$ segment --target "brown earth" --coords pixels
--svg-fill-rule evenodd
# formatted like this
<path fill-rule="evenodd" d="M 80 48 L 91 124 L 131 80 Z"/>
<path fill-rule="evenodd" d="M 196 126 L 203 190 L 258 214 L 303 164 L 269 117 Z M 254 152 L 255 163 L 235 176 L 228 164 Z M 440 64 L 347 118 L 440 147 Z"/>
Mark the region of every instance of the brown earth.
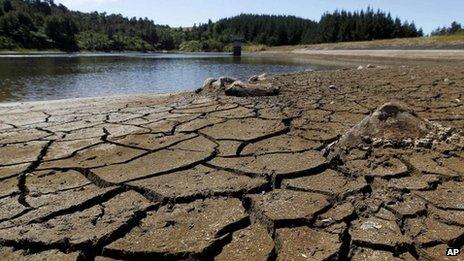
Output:
<path fill-rule="evenodd" d="M 357 70 L 342 70 L 291 74 L 271 77 L 270 82 L 281 89 L 280 95 L 271 97 L 243 98 L 185 93 L 170 95 L 148 95 L 0 105 L 0 260 L 104 260 L 127 259 L 308 260 L 444 260 L 447 247 L 464 248 L 464 138 L 464 67 L 452 65 L 438 66 L 425 64 L 418 66 L 395 66 Z M 369 142 L 361 135 L 356 144 L 348 143 L 342 157 L 328 157 L 327 146 L 338 140 L 353 127 L 356 132 L 371 135 L 371 131 L 363 132 L 359 123 L 377 108 L 390 101 L 402 102 L 417 116 L 447 130 L 443 135 L 427 142 L 392 143 L 385 140 Z M 407 140 L 410 125 L 400 137 Z"/>

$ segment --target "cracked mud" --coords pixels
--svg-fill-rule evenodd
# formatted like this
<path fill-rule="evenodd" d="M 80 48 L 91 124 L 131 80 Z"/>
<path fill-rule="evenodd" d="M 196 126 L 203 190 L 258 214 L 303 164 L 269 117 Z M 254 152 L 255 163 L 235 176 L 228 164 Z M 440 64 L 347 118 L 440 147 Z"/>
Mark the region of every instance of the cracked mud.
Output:
<path fill-rule="evenodd" d="M 151 95 L 109 99 L 104 98 L 46 103 L 32 103 L 0 106 L 0 259 L 5 260 L 98 260 L 139 259 L 295 260 L 444 260 L 447 247 L 464 250 L 464 70 L 456 67 L 400 67 L 299 73 L 270 77 L 269 81 L 281 90 L 279 95 L 270 97 L 231 97 L 215 93 L 197 95 L 192 93 L 158 96 Z"/>

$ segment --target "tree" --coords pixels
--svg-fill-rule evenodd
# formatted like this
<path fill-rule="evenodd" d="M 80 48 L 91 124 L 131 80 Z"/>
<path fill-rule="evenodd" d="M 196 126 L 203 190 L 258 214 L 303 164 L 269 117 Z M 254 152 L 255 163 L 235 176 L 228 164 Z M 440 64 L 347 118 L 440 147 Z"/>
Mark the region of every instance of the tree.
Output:
<path fill-rule="evenodd" d="M 369 7 L 365 10 L 353 12 L 338 10 L 331 13 L 324 13 L 318 21 L 283 15 L 265 15 L 243 14 L 214 22 L 210 20 L 203 24 L 196 24 L 191 28 L 173 28 L 156 24 L 147 18 L 127 18 L 119 14 L 111 14 L 95 12 L 89 13 L 71 11 L 62 4 L 57 4 L 52 0 L 0 0 L 0 35 L 5 46 L 11 46 L 12 42 L 16 47 L 35 48 L 59 48 L 65 50 L 132 50 L 139 51 L 179 49 L 182 43 L 186 42 L 183 47 L 197 50 L 210 51 L 225 50 L 236 36 L 242 38 L 245 42 L 262 45 L 286 45 L 396 38 L 397 37 L 414 37 L 423 35 L 421 29 L 417 29 L 414 23 L 403 22 L 399 18 L 393 19 L 391 14 Z M 461 25 L 456 22 L 449 27 L 440 28 L 436 33 L 447 34 L 462 31 Z"/>
<path fill-rule="evenodd" d="M 54 15 L 48 17 L 45 22 L 45 31 L 48 37 L 54 42 L 57 47 L 61 49 L 70 51 L 74 51 L 78 49 L 76 44 L 75 35 L 78 31 L 77 27 L 73 20 L 66 16 L 62 15 Z"/>
<path fill-rule="evenodd" d="M 445 27 L 447 26 L 441 27 L 439 27 L 433 31 L 432 31 L 431 35 L 446 35 L 453 34 L 461 32 L 463 32 L 464 30 L 461 25 L 461 24 L 456 21 L 455 21 L 451 23 L 450 27 Z"/>
<path fill-rule="evenodd" d="M 97 51 L 108 51 L 110 50 L 112 45 L 112 41 L 110 39 L 107 34 L 89 31 L 85 31 L 87 32 L 82 32 L 76 35 L 76 38 L 77 44 L 80 50 Z"/>
<path fill-rule="evenodd" d="M 453 34 L 461 30 L 462 29 L 461 24 L 457 23 L 459 22 L 453 21 L 451 25 L 449 31 L 450 34 Z"/>
<path fill-rule="evenodd" d="M 5 13 L 7 13 L 14 10 L 14 9 L 10 0 L 3 0 L 3 3 L 2 8 Z"/>

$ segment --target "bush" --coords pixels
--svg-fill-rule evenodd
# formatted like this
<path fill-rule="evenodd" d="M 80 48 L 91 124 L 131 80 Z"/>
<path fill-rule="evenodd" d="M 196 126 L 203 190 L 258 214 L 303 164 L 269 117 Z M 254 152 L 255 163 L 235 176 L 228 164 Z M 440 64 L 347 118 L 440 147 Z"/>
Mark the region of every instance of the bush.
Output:
<path fill-rule="evenodd" d="M 113 50 L 117 50 L 121 51 L 125 50 L 140 51 L 144 52 L 149 51 L 154 51 L 155 48 L 147 42 L 142 39 L 139 37 L 131 37 L 120 34 L 118 34 L 113 36 L 111 49 Z"/>
<path fill-rule="evenodd" d="M 56 47 L 65 50 L 73 51 L 78 49 L 75 38 L 75 35 L 78 31 L 77 27 L 73 20 L 69 17 L 61 15 L 48 16 L 45 22 L 45 31 L 48 37 L 54 42 Z"/>
<path fill-rule="evenodd" d="M 18 45 L 11 39 L 7 37 L 1 36 L 0 37 L 0 49 L 11 49 L 18 48 Z"/>
<path fill-rule="evenodd" d="M 202 50 L 208 52 L 223 52 L 224 50 L 224 44 L 218 41 L 213 39 L 208 39 L 210 40 L 203 41 L 202 44 Z"/>
<path fill-rule="evenodd" d="M 106 51 L 110 50 L 112 45 L 112 41 L 110 39 L 107 34 L 89 31 L 79 33 L 76 37 L 77 44 L 80 50 L 95 51 Z"/>
<path fill-rule="evenodd" d="M 179 47 L 180 52 L 181 51 L 188 52 L 201 52 L 203 47 L 201 42 L 199 41 L 193 40 L 191 41 L 186 41 L 181 43 Z"/>

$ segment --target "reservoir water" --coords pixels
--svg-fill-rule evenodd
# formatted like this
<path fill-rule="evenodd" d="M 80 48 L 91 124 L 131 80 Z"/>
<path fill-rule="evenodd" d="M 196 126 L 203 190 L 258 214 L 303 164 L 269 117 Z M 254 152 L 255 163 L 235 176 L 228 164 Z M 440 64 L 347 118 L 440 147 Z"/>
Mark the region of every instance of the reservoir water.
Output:
<path fill-rule="evenodd" d="M 276 74 L 307 70 L 321 70 L 325 68 L 284 58 L 247 56 L 237 58 L 224 54 L 146 54 L 52 54 L 30 55 L 0 55 L 0 102 L 34 101 L 129 94 L 142 93 L 165 93 L 189 90 L 193 90 L 201 86 L 204 80 L 209 77 L 231 76 L 242 79 L 261 73 Z"/>

